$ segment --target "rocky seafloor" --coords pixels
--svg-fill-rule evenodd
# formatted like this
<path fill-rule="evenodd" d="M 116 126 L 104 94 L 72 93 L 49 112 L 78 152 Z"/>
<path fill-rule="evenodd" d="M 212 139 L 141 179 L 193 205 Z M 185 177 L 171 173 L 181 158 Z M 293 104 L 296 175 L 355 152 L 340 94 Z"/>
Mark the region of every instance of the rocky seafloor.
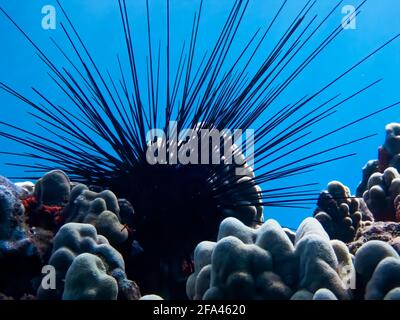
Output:
<path fill-rule="evenodd" d="M 199 300 L 246 299 L 269 300 L 400 300 L 400 123 L 387 125 L 385 143 L 379 148 L 377 160 L 368 161 L 362 172 L 362 180 L 354 195 L 349 188 L 337 181 L 330 182 L 325 191 L 321 192 L 311 217 L 305 219 L 296 231 L 283 228 L 276 220 L 267 220 L 262 225 L 251 227 L 234 217 L 227 217 L 220 225 L 215 241 L 203 241 L 197 245 L 187 267 L 186 294 L 188 299 Z M 14 183 L 4 177 L 0 177 L 0 300 L 14 299 L 19 300 L 117 300 L 162 299 L 162 292 L 142 292 L 136 278 L 131 278 L 133 265 L 126 262 L 142 247 L 133 239 L 131 222 L 135 211 L 129 202 L 110 191 L 75 183 L 61 170 L 53 170 L 35 182 Z"/>

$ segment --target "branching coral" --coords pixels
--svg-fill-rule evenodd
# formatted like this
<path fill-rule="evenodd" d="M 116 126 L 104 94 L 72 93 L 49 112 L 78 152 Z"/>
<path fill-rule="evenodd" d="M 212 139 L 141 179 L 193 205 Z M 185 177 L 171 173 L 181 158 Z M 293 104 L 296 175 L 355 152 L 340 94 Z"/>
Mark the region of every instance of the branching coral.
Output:
<path fill-rule="evenodd" d="M 400 123 L 391 123 L 385 126 L 386 131 L 386 135 L 384 144 L 378 149 L 378 160 L 369 160 L 362 170 L 363 174 L 362 180 L 357 189 L 357 196 L 361 197 L 368 188 L 368 182 L 371 176 L 375 173 L 383 173 L 387 168 L 392 167 L 397 168 L 395 169 L 400 170 Z"/>
<path fill-rule="evenodd" d="M 327 190 L 320 194 L 317 204 L 317 208 L 314 212 L 314 217 L 321 223 L 331 239 L 338 239 L 348 243 L 353 240 L 358 229 L 365 224 L 365 221 L 373 221 L 373 216 L 366 206 L 363 199 L 351 196 L 349 188 L 337 181 L 333 181 L 328 184 Z"/>
<path fill-rule="evenodd" d="M 395 221 L 400 218 L 400 211 L 396 212 L 400 201 L 400 197 L 398 198 L 400 191 L 400 176 L 398 172 L 395 168 L 389 167 L 382 173 L 376 173 L 372 174 L 368 181 L 367 190 L 364 192 L 363 197 L 366 203 L 377 221 Z"/>

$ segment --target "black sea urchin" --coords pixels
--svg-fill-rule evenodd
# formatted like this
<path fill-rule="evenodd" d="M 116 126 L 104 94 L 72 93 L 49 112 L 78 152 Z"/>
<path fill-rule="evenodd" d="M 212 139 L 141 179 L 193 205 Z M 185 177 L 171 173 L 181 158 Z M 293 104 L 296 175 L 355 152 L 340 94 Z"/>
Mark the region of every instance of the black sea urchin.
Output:
<path fill-rule="evenodd" d="M 319 165 L 351 156 L 346 154 L 322 157 L 332 151 L 368 137 L 363 137 L 311 152 L 294 160 L 285 161 L 285 155 L 292 155 L 360 121 L 399 104 L 390 105 L 364 117 L 340 125 L 334 130 L 321 133 L 317 139 L 310 134 L 315 125 L 333 115 L 337 108 L 377 84 L 380 80 L 358 89 L 348 97 L 338 100 L 338 96 L 324 97 L 328 90 L 369 58 L 399 37 L 395 36 L 346 70 L 336 75 L 315 92 L 274 111 L 272 107 L 285 91 L 344 29 L 340 23 L 323 37 L 320 32 L 343 1 L 339 1 L 325 17 L 312 14 L 316 1 L 308 1 L 265 57 L 260 65 L 255 65 L 255 57 L 288 4 L 284 1 L 264 32 L 260 30 L 251 36 L 239 52 L 233 52 L 233 43 L 244 18 L 250 0 L 235 1 L 214 45 L 208 53 L 198 52 L 197 41 L 201 27 L 202 1 L 194 17 L 189 45 L 183 47 L 176 66 L 171 65 L 170 36 L 170 2 L 166 0 L 166 35 L 165 52 L 161 44 L 154 50 L 149 5 L 147 1 L 147 50 L 145 84 L 139 73 L 141 63 L 136 54 L 138 46 L 132 34 L 125 0 L 118 1 L 127 51 L 128 71 L 118 56 L 119 80 L 97 65 L 77 30 L 60 3 L 66 22 L 60 24 L 72 49 L 72 54 L 52 40 L 66 60 L 67 66 L 63 67 L 49 58 L 5 11 L 1 10 L 35 48 L 41 60 L 49 67 L 51 76 L 60 91 L 70 101 L 67 107 L 49 99 L 45 92 L 33 89 L 38 96 L 37 102 L 19 93 L 3 82 L 0 87 L 35 108 L 34 116 L 49 133 L 45 136 L 30 132 L 14 124 L 0 123 L 10 130 L 3 130 L 0 135 L 31 148 L 33 153 L 16 154 L 39 160 L 40 164 L 22 165 L 38 175 L 24 177 L 33 179 L 56 167 L 67 173 L 73 181 L 109 188 L 120 197 L 128 198 L 135 210 L 134 237 L 144 249 L 146 258 L 138 281 L 143 287 L 153 270 L 159 276 L 160 264 L 166 265 L 171 279 L 178 279 L 180 275 L 171 275 L 183 259 L 189 259 L 196 244 L 202 240 L 215 239 L 220 221 L 227 216 L 235 216 L 248 225 L 261 223 L 263 206 L 298 207 L 317 198 L 306 189 L 312 184 L 294 185 L 261 191 L 258 185 L 274 180 L 304 173 Z M 231 130 L 240 129 L 244 131 L 255 127 L 255 170 L 245 162 L 228 164 L 221 154 L 219 164 L 150 164 L 146 156 L 149 143 L 147 131 L 161 127 L 166 133 L 171 120 L 176 122 L 176 132 L 193 128 L 200 137 L 202 129 Z M 188 141 L 174 141 L 178 153 L 191 151 L 184 147 Z M 167 145 L 167 160 L 173 155 L 169 134 L 161 144 Z M 233 153 L 244 159 L 242 152 L 232 146 Z M 237 168 L 245 168 L 241 175 L 235 174 Z M 264 122 L 259 121 L 262 114 L 268 116 Z M 365 1 L 356 9 L 358 13 Z M 159 85 L 165 82 L 165 88 Z"/>

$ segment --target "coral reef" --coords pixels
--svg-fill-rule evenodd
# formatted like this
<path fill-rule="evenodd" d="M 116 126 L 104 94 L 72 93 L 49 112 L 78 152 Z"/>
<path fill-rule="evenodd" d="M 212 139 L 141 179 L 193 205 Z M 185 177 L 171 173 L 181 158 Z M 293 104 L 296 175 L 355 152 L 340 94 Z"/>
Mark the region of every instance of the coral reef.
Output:
<path fill-rule="evenodd" d="M 0 272 L 0 291 L 13 298 L 21 299 L 28 294 L 37 294 L 39 299 L 118 299 L 137 300 L 141 297 L 139 288 L 134 282 L 127 279 L 124 261 L 120 253 L 111 246 L 108 239 L 113 243 L 120 243 L 126 240 L 128 231 L 119 221 L 119 210 L 118 201 L 111 191 L 92 192 L 86 186 L 73 184 L 65 173 L 59 170 L 55 170 L 46 174 L 34 184 L 29 182 L 15 184 L 0 176 Z M 56 274 L 55 289 L 43 288 L 40 278 L 45 277 L 42 273 L 42 267 L 48 264 L 54 267 Z M 124 206 L 124 218 L 131 218 L 133 211 L 126 202 L 121 201 Z M 81 223 L 67 223 L 76 220 Z"/>
<path fill-rule="evenodd" d="M 236 155 L 239 163 L 244 163 L 240 166 L 236 165 L 225 165 L 221 174 L 220 181 L 218 182 L 226 185 L 233 183 L 233 188 L 237 191 L 227 193 L 224 200 L 228 203 L 236 204 L 231 208 L 228 207 L 223 210 L 223 218 L 229 217 L 233 217 L 240 220 L 246 225 L 252 227 L 258 227 L 263 221 L 263 209 L 261 195 L 261 188 L 254 181 L 255 175 L 252 168 L 246 162 L 245 157 L 235 145 L 233 145 L 231 153 Z M 236 179 L 235 176 L 239 173 L 235 171 L 239 169 L 240 179 Z M 222 157 L 221 161 L 224 161 L 225 157 Z"/>
<path fill-rule="evenodd" d="M 39 203 L 48 206 L 64 206 L 69 200 L 71 189 L 71 183 L 67 175 L 63 171 L 59 170 L 54 170 L 49 172 L 36 182 L 34 189 L 34 195 Z"/>
<path fill-rule="evenodd" d="M 351 263 L 350 255 L 344 243 L 337 251 L 341 253 L 338 258 L 327 234 L 316 219 L 308 218 L 301 225 L 297 231 L 294 245 L 279 224 L 273 220 L 268 220 L 258 229 L 251 229 L 239 221 L 233 218 L 227 218 L 221 223 L 217 243 L 203 242 L 196 247 L 194 258 L 195 271 L 189 278 L 187 284 L 187 295 L 191 299 L 298 299 L 313 298 L 314 294 L 321 289 L 330 290 L 333 294 L 327 295 L 325 290 L 317 294 L 315 298 L 328 296 L 332 298 L 347 299 L 351 298 L 351 292 L 344 287 L 340 272 L 340 267 L 344 262 Z"/>
<path fill-rule="evenodd" d="M 400 198 L 397 198 L 400 193 L 400 176 L 398 172 L 395 168 L 389 167 L 382 173 L 375 173 L 371 175 L 368 181 L 367 188 L 363 195 L 365 201 L 377 221 L 400 221 L 400 211 L 397 213 L 397 207 L 399 206 Z"/>
<path fill-rule="evenodd" d="M 41 257 L 39 252 L 35 244 L 35 235 L 29 230 L 29 226 L 26 224 L 25 211 L 21 201 L 19 197 L 24 194 L 24 190 L 20 187 L 13 184 L 6 178 L 0 176 L 0 291 L 6 295 L 18 299 L 27 293 L 33 293 L 34 289 L 31 282 L 32 278 L 40 275 Z"/>
<path fill-rule="evenodd" d="M 17 241 L 24 237 L 25 233 L 24 226 L 24 208 L 21 202 L 15 193 L 14 190 L 8 187 L 6 183 L 5 185 L 0 185 L 0 240 L 6 240 Z"/>
<path fill-rule="evenodd" d="M 62 170 L 54 170 L 47 173 L 40 179 L 36 183 L 29 194 L 22 200 L 28 217 L 29 225 L 52 231 L 56 231 L 64 222 L 61 216 L 61 212 L 69 200 L 71 187 L 71 183 L 67 175 Z M 30 184 L 26 183 L 22 185 L 26 188 L 29 188 Z"/>
<path fill-rule="evenodd" d="M 353 240 L 358 229 L 364 225 L 368 221 L 373 221 L 373 217 L 362 199 L 351 196 L 350 189 L 337 181 L 333 181 L 328 184 L 327 190 L 321 193 L 318 199 L 317 208 L 314 212 L 314 217 L 321 223 L 331 239 L 338 239 L 348 243 Z"/>
<path fill-rule="evenodd" d="M 117 197 L 110 191 L 105 190 L 98 193 L 90 190 L 86 185 L 78 184 L 72 189 L 69 201 L 67 205 L 62 212 L 63 219 L 68 222 L 88 223 L 94 225 L 98 233 L 99 234 L 105 236 L 113 245 L 122 243 L 128 239 L 128 230 L 120 222 L 119 214 L 120 210 Z"/>
<path fill-rule="evenodd" d="M 367 300 L 396 300 L 400 298 L 398 294 L 400 287 L 400 258 L 396 251 L 388 244 L 382 241 L 374 240 L 368 242 L 358 250 L 355 256 L 355 266 L 357 274 L 361 281 L 357 281 L 358 284 L 365 284 L 364 296 L 363 298 Z"/>
<path fill-rule="evenodd" d="M 368 185 L 368 181 L 371 175 L 375 173 L 380 172 L 379 165 L 379 161 L 377 160 L 369 160 L 362 169 L 362 179 L 358 186 L 357 185 L 356 195 L 361 198 L 366 190 Z"/>
<path fill-rule="evenodd" d="M 396 170 L 400 170 L 400 123 L 391 123 L 386 126 L 386 133 L 385 140 L 382 146 L 379 147 L 378 152 L 378 160 L 369 160 L 362 170 L 362 180 L 359 185 L 357 189 L 357 196 L 362 197 L 368 186 L 368 182 L 372 174 L 377 173 L 383 173 L 387 168 L 392 167 L 396 169 Z"/>
<path fill-rule="evenodd" d="M 105 237 L 97 234 L 95 227 L 89 224 L 75 223 L 67 223 L 58 231 L 54 239 L 53 251 L 49 261 L 49 265 L 53 266 L 56 272 L 56 283 L 55 288 L 44 288 L 42 284 L 38 290 L 38 297 L 41 299 L 55 299 L 63 297 L 67 299 L 72 299 L 89 298 L 92 293 L 96 297 L 109 297 L 116 298 L 119 291 L 115 289 L 115 293 L 99 292 L 93 293 L 91 289 L 95 283 L 101 284 L 100 288 L 108 289 L 113 288 L 113 283 L 123 294 L 127 292 L 126 286 L 134 291 L 138 288 L 126 278 L 124 261 L 120 253 L 111 246 Z M 79 282 L 81 286 L 79 292 L 74 289 L 75 284 Z M 80 259 L 75 263 L 76 259 L 83 254 L 89 254 Z M 80 266 L 82 267 L 82 274 L 75 272 Z M 109 276 L 113 277 L 114 282 L 110 281 Z M 74 267 L 70 273 L 69 271 L 71 267 Z M 88 277 L 91 271 L 92 275 Z M 64 289 L 68 289 L 66 293 Z M 98 259 L 94 258 L 95 255 Z"/>
<path fill-rule="evenodd" d="M 127 199 L 120 199 L 110 190 L 75 183 L 62 171 L 54 170 L 46 174 L 34 184 L 30 182 L 13 183 L 0 175 L 0 299 L 129 300 L 159 300 L 181 295 L 181 284 L 185 287 L 187 297 L 192 300 L 230 299 L 329 300 L 361 299 L 372 300 L 400 300 L 400 175 L 394 165 L 400 148 L 400 125 L 387 126 L 387 138 L 380 150 L 382 156 L 375 163 L 377 170 L 368 176 L 362 197 L 352 196 L 349 188 L 337 181 L 332 181 L 319 196 L 313 216 L 305 219 L 295 231 L 284 228 L 275 220 L 263 221 L 257 205 L 244 204 L 244 210 L 225 211 L 227 216 L 220 224 L 214 240 L 206 240 L 198 243 L 192 255 L 182 256 L 165 254 L 161 260 L 152 256 L 152 251 L 144 248 L 136 235 L 137 218 L 134 207 Z M 138 285 L 133 280 L 142 279 L 138 275 L 155 275 L 146 279 L 160 289 L 151 294 L 148 283 L 144 283 L 146 295 L 142 296 Z M 55 271 L 55 286 L 46 286 L 47 274 L 43 274 L 43 269 Z M 252 171 L 244 166 L 245 174 L 240 183 L 251 183 Z M 250 193 L 260 193 L 259 187 L 252 184 Z M 236 201 L 246 201 L 238 197 Z"/>
<path fill-rule="evenodd" d="M 106 267 L 102 260 L 98 256 L 88 253 L 84 253 L 77 256 L 73 261 L 66 274 L 64 290 L 62 298 L 64 300 L 116 300 L 118 296 L 118 283 L 113 277 L 108 275 Z"/>
<path fill-rule="evenodd" d="M 21 298 L 25 293 L 33 293 L 32 279 L 40 275 L 41 257 L 39 252 L 34 243 L 35 237 L 31 232 L 26 222 L 25 213 L 20 197 L 25 194 L 22 188 L 13 184 L 13 183 L 4 177 L 0 177 L 0 292 L 17 299 Z"/>
<path fill-rule="evenodd" d="M 335 300 L 342 299 L 393 300 L 400 299 L 400 257 L 394 248 L 384 241 L 370 240 L 363 244 L 353 257 L 346 244 L 339 240 L 330 240 L 327 234 L 316 219 L 308 218 L 298 227 L 294 246 L 276 221 L 268 220 L 263 226 L 256 230 L 248 228 L 233 218 L 227 218 L 221 225 L 218 242 L 203 242 L 198 245 L 194 253 L 195 271 L 189 278 L 187 284 L 187 294 L 190 299 L 280 299 L 303 300 Z"/>

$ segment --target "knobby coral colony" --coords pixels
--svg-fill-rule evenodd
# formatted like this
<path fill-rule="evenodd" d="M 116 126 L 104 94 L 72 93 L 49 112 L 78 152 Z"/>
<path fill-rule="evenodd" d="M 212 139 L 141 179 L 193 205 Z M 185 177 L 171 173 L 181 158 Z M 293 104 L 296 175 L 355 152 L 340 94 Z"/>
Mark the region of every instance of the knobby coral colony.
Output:
<path fill-rule="evenodd" d="M 30 222 L 40 221 L 43 211 L 55 215 L 57 219 L 44 224 L 55 232 L 64 222 L 89 222 L 99 228 L 107 221 L 129 235 L 109 238 L 124 256 L 127 275 L 137 281 L 143 292 L 162 292 L 165 297 L 182 297 L 187 274 L 191 272 L 193 250 L 198 243 L 205 240 L 216 241 L 220 222 L 227 217 L 235 217 L 251 228 L 262 223 L 262 210 L 264 206 L 299 207 L 316 200 L 308 188 L 314 184 L 292 185 L 273 189 L 259 188 L 271 181 L 305 173 L 317 166 L 348 157 L 354 154 L 328 155 L 336 150 L 369 137 L 361 137 L 321 150 L 315 150 L 293 160 L 285 160 L 286 155 L 294 156 L 337 132 L 400 104 L 396 103 L 322 133 L 316 138 L 311 136 L 311 130 L 322 121 L 331 117 L 339 107 L 378 84 L 380 79 L 371 83 L 339 101 L 337 96 L 321 99 L 328 90 L 375 54 L 397 39 L 400 35 L 393 37 L 345 71 L 335 75 L 315 92 L 275 111 L 271 110 L 286 90 L 307 68 L 343 31 L 341 23 L 321 37 L 321 32 L 343 1 L 338 2 L 327 15 L 320 18 L 312 13 L 317 1 L 307 1 L 260 65 L 256 65 L 257 55 L 288 5 L 284 0 L 263 33 L 261 29 L 251 35 L 238 53 L 233 50 L 236 36 L 244 19 L 250 1 L 240 0 L 235 1 L 215 43 L 207 53 L 198 52 L 197 44 L 200 31 L 203 1 L 194 17 L 188 46 L 183 46 L 176 67 L 172 66 L 170 3 L 166 0 L 166 44 L 154 48 L 149 6 L 147 1 L 147 32 L 146 83 L 141 83 L 140 63 L 136 52 L 139 44 L 135 42 L 125 0 L 118 1 L 127 53 L 128 71 L 118 56 L 119 79 L 101 71 L 65 10 L 58 2 L 65 19 L 60 25 L 72 49 L 72 54 L 52 40 L 65 59 L 67 66 L 61 66 L 41 49 L 4 9 L 0 9 L 31 44 L 50 71 L 51 76 L 60 91 L 69 101 L 66 106 L 51 100 L 45 92 L 33 88 L 38 100 L 29 98 L 2 82 L 0 87 L 34 108 L 33 115 L 49 135 L 30 132 L 15 124 L 4 123 L 0 135 L 33 149 L 30 153 L 11 154 L 39 160 L 39 164 L 21 165 L 27 169 L 25 179 L 37 179 L 43 173 L 56 168 L 63 170 L 73 183 L 82 183 L 92 188 L 75 186 L 72 191 L 82 204 L 71 203 L 64 209 L 66 203 L 45 205 L 37 193 L 23 201 L 31 213 Z M 266 120 L 255 129 L 255 169 L 246 164 L 225 164 L 221 155 L 221 164 L 199 165 L 163 164 L 151 165 L 146 161 L 147 142 L 145 133 L 154 128 L 166 128 L 171 120 L 176 120 L 176 131 L 189 127 L 200 133 L 200 129 L 248 129 L 254 127 L 261 116 Z M 108 202 L 110 195 L 96 196 L 104 189 L 112 190 L 120 199 L 121 213 L 102 214 L 116 207 Z M 96 264 L 96 257 L 89 256 L 78 263 Z M 177 145 L 178 152 L 187 153 L 184 140 Z M 235 174 L 237 166 L 245 169 L 242 177 Z M 174 156 L 171 151 L 175 146 L 168 145 L 167 158 Z M 81 217 L 86 209 L 92 218 Z M 66 214 L 82 218 L 74 220 Z M 358 14 L 365 1 L 356 9 Z M 165 89 L 159 85 L 165 82 Z"/>

